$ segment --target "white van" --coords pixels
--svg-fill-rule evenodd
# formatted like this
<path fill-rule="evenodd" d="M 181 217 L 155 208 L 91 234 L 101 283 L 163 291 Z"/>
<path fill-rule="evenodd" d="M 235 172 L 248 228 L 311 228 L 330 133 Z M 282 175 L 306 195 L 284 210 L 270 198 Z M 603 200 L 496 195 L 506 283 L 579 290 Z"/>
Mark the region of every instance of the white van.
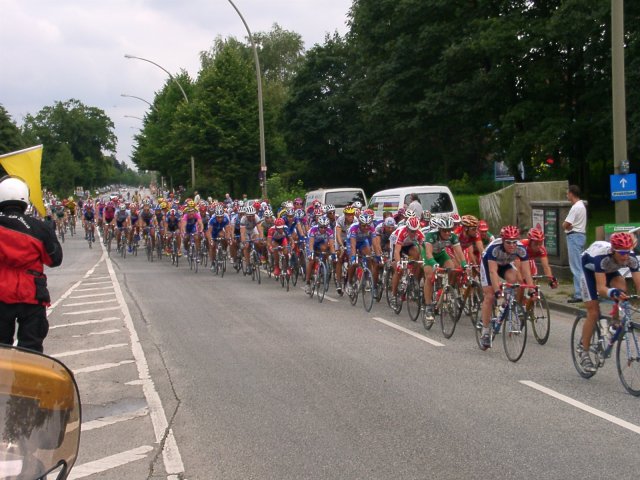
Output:
<path fill-rule="evenodd" d="M 363 206 L 367 204 L 367 199 L 363 190 L 359 188 L 344 187 L 343 188 L 320 189 L 312 191 L 306 193 L 305 198 L 305 210 L 316 200 L 320 201 L 323 205 L 328 204 L 333 204 L 336 208 L 336 216 L 342 215 L 343 208 L 357 201 L 361 202 Z"/>
<path fill-rule="evenodd" d="M 370 198 L 369 207 L 374 210 L 376 219 L 381 219 L 384 211 L 389 211 L 395 213 L 400 208 L 408 206 L 411 203 L 410 196 L 413 193 L 417 194 L 423 209 L 431 211 L 432 214 L 443 214 L 458 213 L 456 202 L 449 188 L 445 186 L 415 186 L 411 187 L 404 187 L 389 189 L 377 192 Z"/>

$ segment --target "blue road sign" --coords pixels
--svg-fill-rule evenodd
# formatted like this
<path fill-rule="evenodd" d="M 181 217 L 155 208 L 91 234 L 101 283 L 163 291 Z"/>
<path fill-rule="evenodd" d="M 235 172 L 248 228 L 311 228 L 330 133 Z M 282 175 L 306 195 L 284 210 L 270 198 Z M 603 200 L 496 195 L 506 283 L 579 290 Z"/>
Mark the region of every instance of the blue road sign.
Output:
<path fill-rule="evenodd" d="M 636 174 L 619 174 L 617 175 L 610 175 L 611 199 L 614 201 L 629 200 L 633 200 L 637 199 L 637 183 Z"/>

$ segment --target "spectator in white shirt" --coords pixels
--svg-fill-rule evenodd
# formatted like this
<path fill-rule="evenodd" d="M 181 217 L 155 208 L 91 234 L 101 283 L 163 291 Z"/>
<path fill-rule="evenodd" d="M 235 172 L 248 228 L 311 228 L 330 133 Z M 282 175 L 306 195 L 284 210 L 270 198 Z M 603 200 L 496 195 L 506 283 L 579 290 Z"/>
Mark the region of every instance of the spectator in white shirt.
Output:
<path fill-rule="evenodd" d="M 580 280 L 582 273 L 581 257 L 586 243 L 586 237 L 587 215 L 585 205 L 580 196 L 580 188 L 576 185 L 569 185 L 567 192 L 567 199 L 573 204 L 563 224 L 563 227 L 566 234 L 569 262 L 571 271 L 573 276 L 574 292 L 567 302 L 572 303 L 577 303 L 582 302 L 582 297 L 580 289 Z"/>

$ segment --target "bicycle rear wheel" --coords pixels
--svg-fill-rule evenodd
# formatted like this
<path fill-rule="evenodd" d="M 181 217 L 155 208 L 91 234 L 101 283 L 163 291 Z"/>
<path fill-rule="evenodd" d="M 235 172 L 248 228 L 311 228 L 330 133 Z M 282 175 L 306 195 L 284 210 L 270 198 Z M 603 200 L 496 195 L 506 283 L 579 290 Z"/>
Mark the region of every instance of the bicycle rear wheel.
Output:
<path fill-rule="evenodd" d="M 257 252 L 253 250 L 252 257 L 252 265 L 253 263 L 252 271 L 253 269 L 258 284 L 261 284 L 261 273 L 260 268 L 261 266 L 260 259 Z"/>
<path fill-rule="evenodd" d="M 406 291 L 406 302 L 407 312 L 411 320 L 415 322 L 418 318 L 420 314 L 422 305 L 422 297 L 423 297 L 419 282 L 417 281 L 415 277 L 410 277 L 407 284 Z"/>
<path fill-rule="evenodd" d="M 574 322 L 571 333 L 571 353 L 574 366 L 580 376 L 587 379 L 593 377 L 596 372 L 588 372 L 583 369 L 581 365 L 580 353 L 583 349 L 582 344 L 582 333 L 586 317 L 584 313 L 579 313 Z M 597 324 L 591 338 L 589 351 L 593 362 L 596 368 L 599 366 L 598 357 L 599 334 Z"/>
<path fill-rule="evenodd" d="M 326 286 L 328 282 L 328 277 L 326 268 L 326 264 L 322 261 L 320 261 L 316 279 L 316 295 L 319 303 L 322 303 L 327 289 Z"/>
<path fill-rule="evenodd" d="M 372 273 L 368 268 L 364 268 L 362 273 L 362 277 L 360 281 L 360 288 L 362 299 L 364 309 L 368 312 L 370 312 L 373 305 L 375 292 L 374 291 L 374 287 L 372 279 Z"/>
<path fill-rule="evenodd" d="M 526 345 L 527 335 L 527 317 L 521 305 L 513 301 L 509 306 L 508 316 L 504 319 L 502 328 L 503 344 L 506 355 L 509 360 L 516 363 L 522 356 Z"/>
<path fill-rule="evenodd" d="M 548 340 L 550 332 L 550 310 L 546 299 L 543 293 L 539 291 L 539 297 L 532 303 L 530 311 L 528 312 L 532 325 L 532 329 L 535 339 L 540 345 L 544 345 Z"/>
<path fill-rule="evenodd" d="M 616 350 L 616 363 L 619 377 L 625 389 L 633 396 L 640 396 L 640 352 L 638 348 L 637 338 L 634 330 L 630 329 L 622 339 L 618 340 Z"/>
<path fill-rule="evenodd" d="M 443 293 L 442 305 L 439 312 L 439 317 L 442 333 L 445 338 L 451 338 L 455 331 L 458 320 L 462 312 L 461 306 L 458 300 L 459 298 L 455 289 L 450 287 Z"/>

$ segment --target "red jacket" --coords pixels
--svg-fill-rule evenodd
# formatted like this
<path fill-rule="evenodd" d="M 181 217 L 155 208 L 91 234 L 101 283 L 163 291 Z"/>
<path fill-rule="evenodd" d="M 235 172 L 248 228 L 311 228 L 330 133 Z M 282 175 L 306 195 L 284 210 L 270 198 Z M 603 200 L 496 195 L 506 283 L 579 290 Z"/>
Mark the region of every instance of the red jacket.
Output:
<path fill-rule="evenodd" d="M 51 227 L 43 222 L 30 216 L 25 216 L 19 208 L 5 207 L 0 213 L 0 302 L 11 304 L 20 303 L 50 305 L 50 300 L 44 273 L 44 265 L 54 267 L 61 264 L 63 255 L 61 247 Z"/>

